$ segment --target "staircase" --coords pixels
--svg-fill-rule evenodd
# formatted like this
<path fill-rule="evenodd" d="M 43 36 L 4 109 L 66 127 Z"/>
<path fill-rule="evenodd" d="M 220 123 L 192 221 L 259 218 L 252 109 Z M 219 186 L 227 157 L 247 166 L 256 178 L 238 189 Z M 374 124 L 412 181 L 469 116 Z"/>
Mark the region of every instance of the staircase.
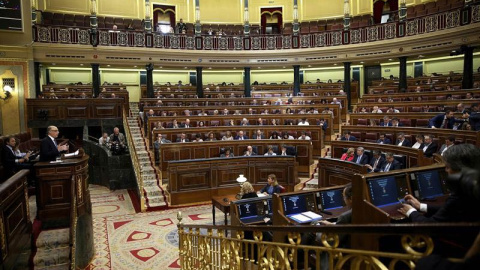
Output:
<path fill-rule="evenodd" d="M 138 107 L 138 103 L 130 103 L 130 115 L 132 116 L 127 117 L 127 121 L 131 136 L 131 141 L 133 144 L 134 151 L 130 150 L 131 155 L 136 154 L 140 174 L 136 176 L 142 179 L 137 179 L 138 183 L 143 182 L 143 195 L 145 196 L 146 210 L 152 210 L 152 208 L 163 207 L 167 205 L 166 203 L 164 191 L 162 187 L 161 177 L 158 176 L 157 171 L 154 166 L 154 158 L 150 154 L 147 147 L 140 123 L 138 120 L 139 111 Z"/>
<path fill-rule="evenodd" d="M 33 259 L 34 270 L 66 270 L 70 269 L 71 260 L 70 259 L 70 255 L 71 249 L 69 243 L 69 237 L 70 228 L 62 228 L 64 229 L 47 230 L 40 233 L 35 243 L 37 251 Z"/>

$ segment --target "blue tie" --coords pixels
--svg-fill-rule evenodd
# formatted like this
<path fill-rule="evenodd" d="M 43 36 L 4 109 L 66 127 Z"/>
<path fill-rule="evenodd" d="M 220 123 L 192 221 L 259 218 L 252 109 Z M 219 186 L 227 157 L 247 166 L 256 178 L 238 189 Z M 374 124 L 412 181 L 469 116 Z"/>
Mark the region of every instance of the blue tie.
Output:
<path fill-rule="evenodd" d="M 360 161 L 362 156 L 360 156 L 357 158 L 357 162 L 355 163 L 360 164 Z"/>

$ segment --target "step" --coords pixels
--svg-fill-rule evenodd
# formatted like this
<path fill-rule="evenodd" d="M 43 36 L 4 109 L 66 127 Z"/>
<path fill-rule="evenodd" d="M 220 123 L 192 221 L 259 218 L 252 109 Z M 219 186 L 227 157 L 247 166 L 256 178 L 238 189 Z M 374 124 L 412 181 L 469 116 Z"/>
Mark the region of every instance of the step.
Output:
<path fill-rule="evenodd" d="M 50 266 L 39 267 L 35 266 L 34 269 L 37 270 L 69 270 L 70 268 L 70 263 L 64 263 L 66 264 L 62 264 Z"/>
<path fill-rule="evenodd" d="M 69 245 L 70 237 L 69 232 L 70 234 L 70 230 L 69 228 L 65 228 L 63 229 L 49 230 L 43 231 L 40 233 L 37 239 L 36 243 L 36 247 L 40 249 L 41 248 L 53 249 Z"/>
<path fill-rule="evenodd" d="M 144 188 L 145 194 L 149 199 L 151 198 L 158 197 L 162 197 L 162 201 L 163 199 L 163 193 L 161 189 L 157 186 L 147 187 L 146 185 Z"/>
<path fill-rule="evenodd" d="M 35 269 L 39 269 L 36 267 L 49 267 L 49 268 L 54 265 L 69 264 L 70 260 L 70 246 L 54 249 L 37 249 L 37 252 L 33 260 L 34 266 L 35 264 Z"/>

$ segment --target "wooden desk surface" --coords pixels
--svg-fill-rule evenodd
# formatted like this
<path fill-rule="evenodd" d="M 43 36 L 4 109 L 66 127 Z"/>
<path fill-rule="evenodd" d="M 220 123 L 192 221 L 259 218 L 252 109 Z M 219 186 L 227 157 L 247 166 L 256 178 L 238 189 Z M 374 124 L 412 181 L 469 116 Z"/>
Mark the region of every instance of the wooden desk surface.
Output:
<path fill-rule="evenodd" d="M 212 197 L 212 204 L 219 209 L 224 213 L 229 213 L 230 211 L 230 202 L 233 201 L 237 200 L 236 195 L 237 194 L 229 194 L 231 195 L 213 196 Z"/>

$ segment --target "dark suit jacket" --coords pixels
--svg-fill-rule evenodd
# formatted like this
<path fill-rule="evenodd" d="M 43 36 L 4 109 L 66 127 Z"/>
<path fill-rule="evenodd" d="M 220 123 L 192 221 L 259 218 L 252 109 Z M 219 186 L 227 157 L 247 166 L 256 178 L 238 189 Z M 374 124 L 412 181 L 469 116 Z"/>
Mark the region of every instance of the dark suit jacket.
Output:
<path fill-rule="evenodd" d="M 428 205 L 427 209 L 427 213 L 424 215 L 417 211 L 411 213 L 409 217 L 413 222 L 420 222 L 424 223 L 429 222 L 475 222 L 480 220 L 480 211 L 474 211 L 473 206 L 474 208 L 475 203 L 468 199 L 467 196 L 459 196 L 452 193 L 445 202 L 443 206 L 439 207 Z"/>
<path fill-rule="evenodd" d="M 39 161 L 52 161 L 56 160 L 56 157 L 60 155 L 60 153 L 55 145 L 49 136 L 46 137 L 41 140 L 40 152 L 40 156 Z"/>
<path fill-rule="evenodd" d="M 385 161 L 385 158 L 382 156 L 380 156 L 378 163 L 376 167 L 373 171 L 374 172 L 379 172 L 384 165 Z M 369 164 L 373 167 L 376 161 L 377 160 L 373 157 L 370 162 Z"/>
<path fill-rule="evenodd" d="M 254 134 L 252 137 L 252 139 L 257 139 L 257 134 Z M 263 134 L 259 137 L 262 139 L 265 139 L 265 136 Z"/>
<path fill-rule="evenodd" d="M 383 144 L 391 144 L 391 143 L 390 139 L 386 138 L 383 140 Z M 378 138 L 377 143 L 381 143 L 382 142 L 380 138 L 379 140 Z"/>
<path fill-rule="evenodd" d="M 398 170 L 402 168 L 402 164 L 396 160 L 394 160 L 390 166 L 389 171 L 396 170 Z M 385 162 L 381 168 L 381 171 L 384 171 L 388 163 L 389 162 Z"/>
<path fill-rule="evenodd" d="M 404 139 L 404 141 L 403 141 L 401 146 L 407 147 L 411 147 L 412 146 L 411 143 L 408 139 Z M 397 139 L 396 144 L 397 145 L 401 142 Z"/>
<path fill-rule="evenodd" d="M 357 141 L 356 137 L 352 136 L 350 136 L 350 139 L 349 137 L 348 141 Z M 342 137 L 341 140 L 343 141 L 347 141 L 347 139 L 344 137 Z"/>
<path fill-rule="evenodd" d="M 249 139 L 248 136 L 244 135 L 243 138 L 243 140 L 245 140 Z M 235 140 L 239 140 L 241 138 L 239 136 L 235 136 L 234 138 Z"/>
<path fill-rule="evenodd" d="M 436 154 L 437 148 L 438 148 L 436 143 L 434 142 L 432 142 L 424 152 L 424 156 L 427 157 L 432 157 L 435 152 Z M 421 148 L 422 150 L 424 149 L 422 148 Z"/>
<path fill-rule="evenodd" d="M 2 162 L 7 173 L 6 177 L 9 177 L 13 175 L 17 171 L 16 166 L 16 160 L 18 159 L 11 150 L 8 146 L 4 145 L 2 151 Z"/>
<path fill-rule="evenodd" d="M 181 138 L 177 138 L 176 141 L 177 142 L 181 142 Z M 189 142 L 189 139 L 185 138 L 185 142 Z"/>
<path fill-rule="evenodd" d="M 480 131 L 480 112 L 472 112 L 469 118 L 470 125 L 472 126 L 472 130 L 479 131 Z"/>
<path fill-rule="evenodd" d="M 276 185 L 278 186 L 273 186 L 273 193 L 277 193 L 277 194 L 281 193 L 281 190 L 280 185 Z M 265 184 L 267 185 L 263 187 L 260 191 L 260 193 L 267 192 L 268 192 L 268 189 L 270 185 L 269 184 Z M 273 194 L 268 194 L 271 195 Z"/>
<path fill-rule="evenodd" d="M 252 192 L 250 193 L 246 193 L 242 195 L 241 199 L 251 198 L 255 198 L 259 196 L 257 194 L 256 192 Z"/>
<path fill-rule="evenodd" d="M 443 121 L 445 117 L 445 113 L 441 114 L 440 114 L 434 117 L 429 120 L 429 127 L 435 126 L 433 127 L 437 128 L 443 128 L 442 125 Z M 447 119 L 447 128 L 452 130 L 455 123 L 455 118 L 453 117 L 449 118 L 451 119 Z"/>
<path fill-rule="evenodd" d="M 363 165 L 368 164 L 369 160 L 368 161 L 368 156 L 364 153 L 361 158 L 360 163 L 361 164 Z M 357 163 L 358 156 L 355 153 L 354 158 L 352 161 L 352 162 Z"/>

